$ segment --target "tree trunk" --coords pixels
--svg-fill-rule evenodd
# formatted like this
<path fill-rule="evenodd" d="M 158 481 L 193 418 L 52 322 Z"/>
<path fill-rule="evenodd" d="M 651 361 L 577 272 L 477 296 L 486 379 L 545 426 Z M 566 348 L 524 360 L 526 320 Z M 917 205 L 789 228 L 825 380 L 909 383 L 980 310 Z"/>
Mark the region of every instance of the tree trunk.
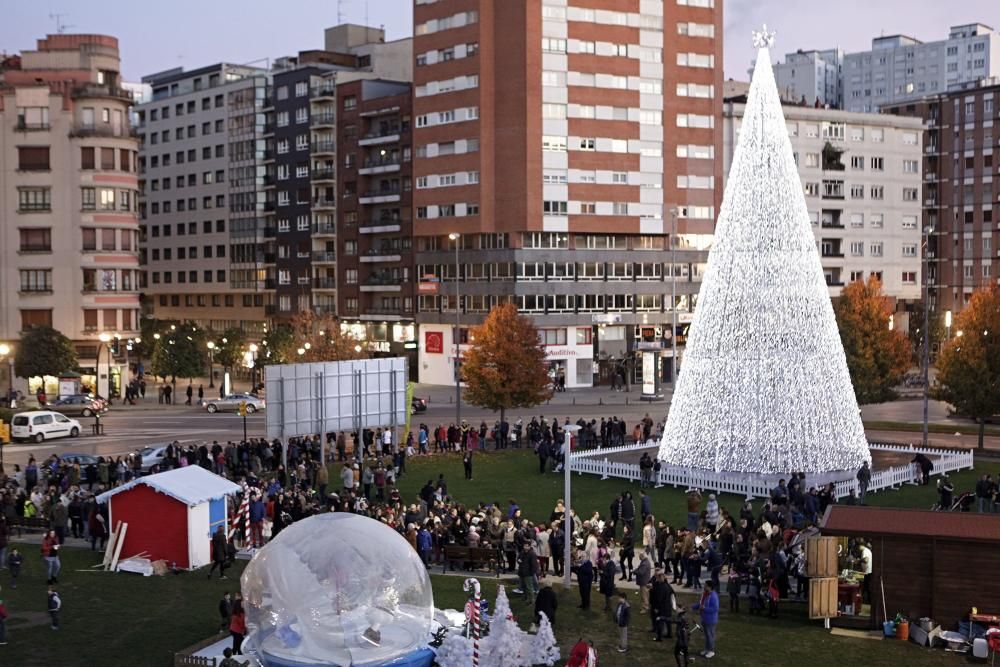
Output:
<path fill-rule="evenodd" d="M 984 440 L 985 422 L 985 418 L 981 418 L 979 421 L 978 442 L 978 449 L 983 451 L 984 447 Z"/>

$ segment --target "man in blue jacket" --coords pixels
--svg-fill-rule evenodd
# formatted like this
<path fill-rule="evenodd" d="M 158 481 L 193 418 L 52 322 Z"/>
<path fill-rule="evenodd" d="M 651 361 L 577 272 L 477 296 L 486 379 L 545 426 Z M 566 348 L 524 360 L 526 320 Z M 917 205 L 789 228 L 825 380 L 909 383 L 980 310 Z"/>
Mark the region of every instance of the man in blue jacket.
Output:
<path fill-rule="evenodd" d="M 705 649 L 699 654 L 707 658 L 712 658 L 715 654 L 714 648 L 719 611 L 719 598 L 711 582 L 706 582 L 700 601 L 692 606 L 692 610 L 700 611 L 700 617 L 705 639 Z"/>

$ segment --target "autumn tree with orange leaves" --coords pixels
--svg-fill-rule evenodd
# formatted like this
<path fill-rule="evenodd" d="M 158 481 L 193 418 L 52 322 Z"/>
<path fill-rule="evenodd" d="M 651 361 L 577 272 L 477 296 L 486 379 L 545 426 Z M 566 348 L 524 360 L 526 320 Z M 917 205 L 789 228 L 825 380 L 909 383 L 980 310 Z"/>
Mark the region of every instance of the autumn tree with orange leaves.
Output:
<path fill-rule="evenodd" d="M 834 305 L 837 322 L 858 404 L 878 403 L 892 400 L 895 396 L 894 388 L 900 384 L 911 363 L 911 345 L 907 336 L 897 328 L 890 329 L 889 325 L 893 310 L 890 299 L 883 295 L 881 281 L 871 276 L 867 282 L 857 281 L 846 286 Z"/>
<path fill-rule="evenodd" d="M 514 304 L 503 304 L 493 309 L 482 325 L 474 328 L 471 333 L 470 347 L 462 359 L 462 377 L 466 384 L 465 400 L 472 405 L 500 412 L 500 419 L 504 421 L 506 411 L 515 408 L 531 408 L 551 398 L 552 391 L 546 365 L 544 348 L 540 342 L 538 330 L 529 318 L 519 314 Z"/>
<path fill-rule="evenodd" d="M 985 420 L 1000 413 L 1000 287 L 987 287 L 973 293 L 969 302 L 955 319 L 954 329 L 956 333 L 943 347 L 936 364 L 937 373 L 934 396 L 953 405 L 958 414 L 977 420 L 979 425 L 978 448 L 983 449 Z"/>

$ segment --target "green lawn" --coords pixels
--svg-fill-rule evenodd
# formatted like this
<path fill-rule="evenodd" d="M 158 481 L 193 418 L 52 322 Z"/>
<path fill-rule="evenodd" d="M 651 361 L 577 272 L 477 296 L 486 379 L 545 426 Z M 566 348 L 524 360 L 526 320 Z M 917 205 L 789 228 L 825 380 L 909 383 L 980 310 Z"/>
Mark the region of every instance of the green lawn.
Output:
<path fill-rule="evenodd" d="M 61 591 L 64 607 L 61 631 L 51 631 L 45 611 L 45 573 L 35 545 L 24 546 L 25 562 L 18 590 L 9 589 L 7 571 L 0 571 L 0 583 L 12 617 L 8 622 L 9 645 L 0 648 L 0 666 L 66 667 L 79 665 L 168 667 L 174 652 L 211 636 L 216 630 L 216 605 L 224 590 L 234 590 L 238 581 L 207 580 L 199 573 L 144 578 L 136 575 L 103 573 L 89 568 L 101 559 L 94 552 L 67 548 L 62 553 Z M 829 636 L 818 623 L 806 620 L 802 606 L 786 602 L 777 621 L 724 614 L 719 629 L 718 655 L 712 665 L 774 665 L 808 663 L 812 667 L 823 665 L 958 665 L 964 661 L 944 653 L 927 651 L 894 641 L 877 642 Z M 461 462 L 457 455 L 412 459 L 400 484 L 404 499 L 411 500 L 425 481 L 444 472 L 452 495 L 465 502 L 518 500 L 527 518 L 546 518 L 562 492 L 562 475 L 537 473 L 537 459 L 527 450 L 477 454 L 473 482 L 464 481 Z M 594 594 L 594 610 L 582 614 L 576 607 L 579 598 L 575 590 L 561 594 L 556 632 L 564 651 L 582 636 L 593 640 L 601 653 L 601 667 L 672 665 L 672 643 L 655 644 L 647 632 L 647 619 L 634 614 L 632 651 L 624 656 L 613 651 L 615 636 L 610 617 L 599 611 L 603 600 Z M 627 488 L 638 498 L 638 484 L 574 474 L 574 503 L 585 516 L 596 510 L 606 512 L 613 494 Z M 915 487 L 869 496 L 872 505 L 928 507 L 937 499 L 932 487 Z M 651 491 L 654 513 L 674 524 L 682 523 L 686 511 L 682 489 L 663 488 Z M 464 600 L 461 577 L 434 575 L 433 579 L 437 606 L 461 608 Z M 978 473 L 964 472 L 953 476 L 958 490 L 971 488 Z M 512 608 L 526 627 L 530 620 L 531 610 L 512 595 Z M 494 601 L 496 580 L 485 575 L 481 578 L 485 598 Z M 720 501 L 732 511 L 737 511 L 743 499 L 727 496 Z M 693 643 L 700 650 L 702 638 L 699 633 Z M 229 572 L 235 576 L 242 568 L 241 564 Z"/>

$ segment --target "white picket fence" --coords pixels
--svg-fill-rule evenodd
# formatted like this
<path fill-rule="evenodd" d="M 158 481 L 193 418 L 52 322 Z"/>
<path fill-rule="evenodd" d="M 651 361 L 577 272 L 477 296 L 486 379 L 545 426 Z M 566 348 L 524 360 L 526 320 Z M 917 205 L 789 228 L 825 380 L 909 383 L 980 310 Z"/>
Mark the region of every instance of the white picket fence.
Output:
<path fill-rule="evenodd" d="M 655 485 L 702 489 L 752 498 L 769 497 L 774 481 L 768 477 L 750 474 L 718 472 L 674 466 L 663 466 L 654 480 Z M 575 452 L 572 456 L 572 472 L 600 475 L 602 480 L 612 478 L 637 481 L 641 478 L 638 464 L 608 460 L 607 455 L 648 449 L 656 443 Z M 912 456 L 921 453 L 933 460 L 933 475 L 973 468 L 974 456 L 972 451 L 940 449 L 885 443 L 870 443 L 871 450 L 887 451 Z M 908 463 L 872 472 L 868 493 L 897 488 L 905 484 L 918 482 L 921 473 L 915 464 Z M 843 479 L 833 479 L 838 499 L 849 496 L 852 490 L 857 490 L 857 481 L 853 472 L 848 472 Z"/>

